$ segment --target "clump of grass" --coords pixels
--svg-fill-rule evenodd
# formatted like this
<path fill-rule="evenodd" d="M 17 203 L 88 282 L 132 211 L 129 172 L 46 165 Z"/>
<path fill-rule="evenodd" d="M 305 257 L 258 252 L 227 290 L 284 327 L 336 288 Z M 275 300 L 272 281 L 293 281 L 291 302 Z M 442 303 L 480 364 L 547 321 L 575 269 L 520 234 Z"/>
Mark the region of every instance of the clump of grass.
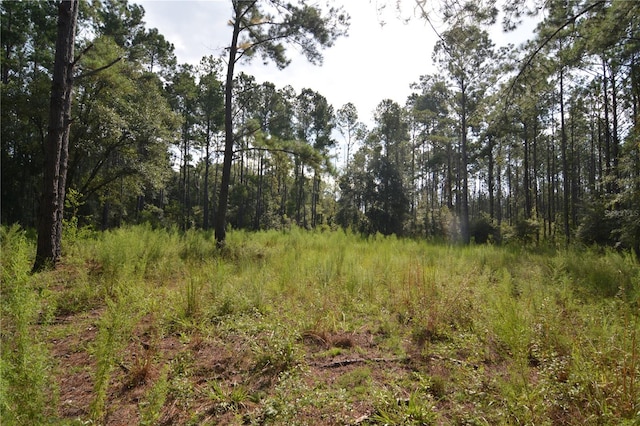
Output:
<path fill-rule="evenodd" d="M 236 411 L 245 407 L 251 397 L 246 387 L 241 384 L 236 384 L 229 389 L 225 388 L 217 381 L 210 381 L 206 389 L 207 396 L 215 403 L 215 409 L 217 413 L 223 413 L 229 411 Z"/>
<path fill-rule="evenodd" d="M 191 380 L 193 373 L 193 367 L 194 361 L 192 352 L 187 351 L 183 351 L 170 361 L 168 396 L 171 399 L 182 409 L 188 410 L 191 405 L 195 392 L 195 387 Z"/>
<path fill-rule="evenodd" d="M 338 377 L 335 384 L 338 387 L 345 390 L 349 396 L 356 398 L 363 398 L 370 394 L 373 380 L 372 379 L 372 370 L 367 366 L 356 368 Z"/>
<path fill-rule="evenodd" d="M 582 293 L 586 293 L 586 297 L 610 297 L 619 296 L 628 301 L 635 301 L 640 295 L 637 282 L 640 282 L 636 259 L 630 254 L 622 255 L 606 249 L 603 254 L 590 250 L 584 250 L 577 256 L 566 255 L 564 264 L 566 273 L 576 285 L 576 290 Z"/>
<path fill-rule="evenodd" d="M 113 370 L 122 356 L 121 352 L 128 341 L 133 327 L 140 317 L 145 314 L 147 306 L 144 297 L 139 293 L 141 289 L 130 282 L 118 284 L 113 299 L 106 298 L 106 309 L 99 321 L 97 338 L 93 345 L 93 349 L 96 360 L 96 368 L 93 386 L 94 397 L 90 405 L 89 410 L 92 420 L 102 422 L 107 414 L 106 400 Z"/>
<path fill-rule="evenodd" d="M 203 285 L 200 278 L 196 276 L 191 276 L 186 284 L 184 300 L 184 316 L 187 318 L 195 318 L 200 313 L 201 309 L 201 303 L 202 291 Z"/>
<path fill-rule="evenodd" d="M 140 419 L 140 425 L 147 426 L 156 425 L 161 416 L 162 410 L 167 398 L 169 387 L 168 375 L 169 371 L 168 365 L 161 370 L 159 377 L 154 384 L 145 395 L 144 399 L 139 403 Z"/>
<path fill-rule="evenodd" d="M 184 271 L 184 259 L 179 254 L 186 249 L 192 241 L 202 241 L 189 235 L 182 238 L 176 230 L 154 230 L 148 225 L 139 225 L 120 228 L 102 233 L 98 239 L 93 243 L 87 253 L 88 261 L 97 263 L 94 267 L 94 275 L 99 277 L 108 293 L 112 290 L 115 284 L 122 281 L 139 281 L 146 280 L 160 282 L 173 279 L 178 274 Z"/>
<path fill-rule="evenodd" d="M 262 375 L 268 375 L 275 376 L 285 371 L 292 369 L 297 366 L 301 359 L 301 354 L 297 342 L 299 339 L 298 335 L 280 326 L 268 333 L 259 335 L 253 347 L 255 362 L 253 370 Z"/>
<path fill-rule="evenodd" d="M 431 425 L 437 423 L 438 417 L 433 401 L 421 391 L 413 391 L 408 398 L 396 396 L 387 392 L 382 392 L 377 396 L 375 404 L 375 412 L 370 419 L 370 424 L 379 425 L 401 424 L 414 425 Z"/>
<path fill-rule="evenodd" d="M 179 253 L 180 258 L 185 261 L 197 264 L 217 256 L 217 252 L 216 245 L 211 232 L 201 232 L 191 229 L 188 230 L 182 235 Z"/>

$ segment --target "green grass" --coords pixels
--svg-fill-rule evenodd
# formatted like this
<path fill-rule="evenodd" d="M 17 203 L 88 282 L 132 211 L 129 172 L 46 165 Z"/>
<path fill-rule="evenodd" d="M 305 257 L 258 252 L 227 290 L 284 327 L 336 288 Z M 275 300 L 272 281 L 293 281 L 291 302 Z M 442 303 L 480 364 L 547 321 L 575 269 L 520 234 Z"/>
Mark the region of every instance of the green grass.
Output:
<path fill-rule="evenodd" d="M 103 233 L 76 232 L 57 271 L 29 275 L 35 243 L 17 228 L 2 228 L 2 347 L 0 401 L 2 424 L 97 422 L 104 425 L 123 418 L 133 424 L 411 424 L 637 424 L 640 420 L 640 266 L 633 256 L 608 250 L 576 248 L 565 250 L 488 246 L 455 246 L 378 236 L 363 238 L 343 232 L 230 232 L 226 249 L 218 251 L 210 233 L 153 230 L 142 225 Z M 84 389 L 89 398 L 84 409 L 73 411 L 65 403 L 80 396 L 71 389 Z"/>

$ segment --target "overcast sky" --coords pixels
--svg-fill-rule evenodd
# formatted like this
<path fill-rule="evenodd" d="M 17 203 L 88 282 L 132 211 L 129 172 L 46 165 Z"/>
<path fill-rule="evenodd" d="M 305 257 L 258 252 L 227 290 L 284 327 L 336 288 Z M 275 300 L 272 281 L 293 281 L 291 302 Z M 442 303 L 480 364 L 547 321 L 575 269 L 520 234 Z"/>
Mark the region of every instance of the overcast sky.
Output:
<path fill-rule="evenodd" d="M 302 88 L 310 88 L 324 95 L 336 110 L 348 102 L 355 103 L 361 120 L 370 124 L 373 110 L 384 99 L 390 98 L 403 106 L 410 92 L 410 84 L 418 81 L 420 76 L 436 72 L 431 53 L 438 37 L 424 21 L 416 18 L 405 24 L 393 10 L 380 13 L 376 7 L 376 0 L 334 0 L 332 4 L 342 4 L 352 19 L 348 37 L 338 39 L 334 46 L 324 51 L 324 63 L 320 66 L 311 65 L 293 49 L 286 52 L 293 61 L 287 68 L 279 71 L 273 64 L 264 65 L 259 57 L 249 63 L 243 60 L 235 69 L 255 76 L 258 82 L 271 81 L 280 89 L 289 83 L 299 93 Z M 179 63 L 198 64 L 201 58 L 208 55 L 220 56 L 231 39 L 231 28 L 227 25 L 231 15 L 231 2 L 227 0 L 132 0 L 144 7 L 147 28 L 157 28 L 174 46 Z M 501 44 L 515 35 L 503 36 L 496 30 L 494 43 Z M 401 0 L 405 7 L 405 16 L 410 15 L 412 0 Z M 520 34 L 517 39 L 527 38 Z"/>

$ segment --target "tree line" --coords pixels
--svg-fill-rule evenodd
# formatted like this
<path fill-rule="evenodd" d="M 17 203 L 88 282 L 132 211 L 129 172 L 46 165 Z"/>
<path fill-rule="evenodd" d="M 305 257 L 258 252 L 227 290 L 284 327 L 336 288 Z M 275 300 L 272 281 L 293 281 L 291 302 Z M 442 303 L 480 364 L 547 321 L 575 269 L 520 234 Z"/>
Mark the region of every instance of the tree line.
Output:
<path fill-rule="evenodd" d="M 433 32 L 437 40 L 432 58 L 439 72 L 419 77 L 405 103 L 381 99 L 367 127 L 352 103 L 335 108 L 314 88 L 296 89 L 257 82 L 254 76 L 234 72 L 235 62 L 258 55 L 286 67 L 286 43 L 296 43 L 310 61 L 321 61 L 320 51 L 346 32 L 348 18 L 340 9 L 323 12 L 302 2 L 287 10 L 271 7 L 280 2 L 232 1 L 233 46 L 224 58 L 204 57 L 198 65 L 178 64 L 170 41 L 144 24 L 144 8 L 124 0 L 79 2 L 74 89 L 70 113 L 64 218 L 66 226 L 92 226 L 101 230 L 131 222 L 214 230 L 220 243 L 227 227 L 257 230 L 292 226 L 349 228 L 357 232 L 481 242 L 509 238 L 607 244 L 640 250 L 640 148 L 638 135 L 640 6 L 637 2 L 580 0 L 543 2 L 507 1 L 501 10 L 507 19 L 537 12 L 541 19 L 531 39 L 521 46 L 496 47 L 486 29 L 496 21 L 498 9 L 493 2 L 440 2 L 447 30 Z M 41 214 L 52 80 L 54 73 L 59 1 L 40 2 L 2 2 L 2 110 L 2 222 L 35 228 Z M 431 20 L 435 14 L 416 1 L 417 19 Z"/>

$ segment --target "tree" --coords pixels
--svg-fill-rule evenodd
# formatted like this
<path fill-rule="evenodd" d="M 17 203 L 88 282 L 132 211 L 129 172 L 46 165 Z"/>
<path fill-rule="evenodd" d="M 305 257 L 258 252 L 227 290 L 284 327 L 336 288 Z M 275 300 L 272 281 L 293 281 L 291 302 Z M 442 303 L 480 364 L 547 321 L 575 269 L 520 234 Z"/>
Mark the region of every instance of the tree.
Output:
<path fill-rule="evenodd" d="M 403 177 L 398 166 L 392 159 L 385 155 L 376 155 L 373 159 L 370 171 L 373 178 L 371 182 L 370 204 L 367 210 L 366 215 L 369 220 L 372 232 L 379 232 L 385 235 L 389 235 L 394 234 L 399 236 L 403 235 L 404 222 L 408 212 L 409 202 L 403 182 Z"/>
<path fill-rule="evenodd" d="M 486 64 L 492 53 L 493 45 L 486 31 L 472 25 L 461 24 L 453 27 L 445 32 L 436 44 L 434 51 L 434 57 L 449 74 L 458 90 L 455 99 L 455 107 L 459 120 L 459 133 L 461 162 L 459 171 L 461 183 L 460 190 L 460 212 L 461 236 L 464 243 L 469 243 L 470 239 L 469 218 L 469 189 L 468 185 L 469 171 L 469 152 L 468 135 L 472 117 L 484 92 L 483 81 Z"/>
<path fill-rule="evenodd" d="M 234 147 L 234 138 L 232 97 L 235 65 L 240 59 L 260 53 L 265 60 L 273 60 L 279 68 L 283 68 L 290 62 L 285 55 L 285 44 L 296 44 L 311 63 L 321 63 L 322 57 L 319 48 L 330 47 L 339 36 L 346 34 L 349 17 L 339 9 L 332 8 L 323 16 L 321 10 L 315 6 L 310 6 L 302 2 L 294 4 L 278 0 L 263 1 L 255 0 L 248 1 L 232 0 L 233 13 L 231 21 L 233 27 L 229 51 L 225 89 L 225 145 L 218 213 L 215 224 L 215 237 L 218 245 L 223 247 L 226 236 L 226 215 Z"/>
<path fill-rule="evenodd" d="M 50 101 L 49 123 L 47 137 L 45 143 L 45 164 L 44 185 L 39 217 L 37 248 L 33 271 L 39 271 L 49 266 L 55 266 L 59 259 L 61 252 L 61 238 L 68 158 L 68 149 L 71 107 L 73 91 L 73 72 L 75 64 L 74 52 L 79 0 L 61 1 L 58 5 L 58 33 L 56 41 L 56 51 Z"/>
<path fill-rule="evenodd" d="M 144 15 L 144 8 L 136 4 L 129 5 L 127 0 L 98 0 L 92 12 L 96 15 L 93 26 L 96 33 L 111 37 L 119 47 L 127 49 L 131 48 L 134 44 L 134 40 L 145 37 L 144 23 L 143 19 Z M 133 59 L 139 52 L 135 49 L 130 49 L 129 52 Z M 153 37 L 152 30 L 150 36 Z"/>
<path fill-rule="evenodd" d="M 327 158 L 329 148 L 336 143 L 330 136 L 335 124 L 333 108 L 322 95 L 310 89 L 304 88 L 296 99 L 296 107 L 295 111 L 297 136 L 300 142 L 310 145 L 323 157 Z M 309 164 L 304 164 L 302 156 L 296 156 L 296 184 L 297 188 L 296 205 L 296 221 L 303 226 L 307 227 L 304 184 L 305 180 L 304 169 Z M 312 179 L 311 204 L 311 226 L 315 227 L 317 223 L 317 207 L 320 189 L 320 176 L 318 172 L 319 167 L 314 167 L 314 175 Z M 302 219 L 300 215 L 301 207 L 304 212 Z"/>
<path fill-rule="evenodd" d="M 191 177 L 190 170 L 191 164 L 193 143 L 195 138 L 195 126 L 198 120 L 198 90 L 196 82 L 195 71 L 193 66 L 189 64 L 182 64 L 173 76 L 170 84 L 167 89 L 170 95 L 170 99 L 173 109 L 179 113 L 181 117 L 181 137 L 179 143 L 181 155 L 181 196 L 182 200 L 181 207 L 181 228 L 186 229 L 190 226 L 191 212 L 190 181 Z"/>
<path fill-rule="evenodd" d="M 418 186 L 414 186 L 414 198 L 418 197 L 418 200 L 412 200 L 414 226 L 417 225 L 417 211 L 421 206 L 424 210 L 424 225 L 427 235 L 436 236 L 440 231 L 440 207 L 439 194 L 442 194 L 448 209 L 452 204 L 451 190 L 453 186 L 452 136 L 455 123 L 449 109 L 449 100 L 452 96 L 445 82 L 440 76 L 420 76 L 420 81 L 411 87 L 418 92 L 411 95 L 407 102 L 411 121 L 412 135 L 412 178 L 421 180 Z M 422 206 L 418 205 L 421 198 Z"/>
<path fill-rule="evenodd" d="M 125 56 L 126 52 L 109 37 L 100 36 L 92 42 L 93 48 L 86 53 L 79 65 L 78 73 L 86 76 L 77 80 L 76 95 L 73 111 L 75 125 L 70 134 L 68 186 L 78 192 L 84 205 L 80 212 L 104 229 L 125 220 L 137 220 L 146 204 L 156 202 L 162 206 L 162 192 L 170 170 L 168 148 L 178 124 L 178 116 L 170 108 L 160 81 L 157 75 L 143 71 L 144 64 L 128 61 L 121 62 L 98 73 L 90 73 L 112 57 Z"/>
<path fill-rule="evenodd" d="M 376 233 L 403 235 L 405 222 L 409 206 L 406 188 L 408 132 L 408 125 L 403 109 L 394 101 L 385 98 L 377 107 L 375 113 L 375 127 L 367 136 L 362 147 L 356 152 L 353 159 L 339 180 L 341 195 L 338 203 L 337 220 L 344 227 L 354 227 L 365 233 Z"/>
<path fill-rule="evenodd" d="M 345 139 L 346 144 L 345 163 L 345 169 L 348 168 L 352 150 L 358 138 L 361 138 L 365 131 L 365 127 L 364 124 L 358 121 L 358 113 L 354 103 L 348 102 L 336 111 L 336 123 L 339 131 Z"/>
<path fill-rule="evenodd" d="M 146 66 L 149 73 L 154 73 L 157 67 L 161 76 L 166 77 L 177 66 L 174 50 L 174 45 L 166 40 L 162 34 L 155 28 L 145 31 L 141 31 L 136 34 L 132 42 L 132 53 L 130 57 L 140 62 Z"/>
<path fill-rule="evenodd" d="M 57 8 L 55 2 L 24 2 L 6 1 L 0 3 L 2 23 L 0 41 L 2 52 L 0 56 L 1 72 L 0 110 L 2 134 L 0 141 L 1 161 L 0 174 L 2 199 L 0 216 L 3 223 L 19 223 L 23 226 L 35 228 L 38 222 L 38 201 L 41 196 L 43 180 L 44 146 L 47 130 L 51 85 L 51 73 L 53 68 L 57 30 Z"/>
<path fill-rule="evenodd" d="M 210 225 L 209 179 L 211 158 L 212 136 L 219 131 L 223 123 L 223 91 L 222 84 L 218 78 L 219 70 L 219 63 L 213 57 L 203 58 L 201 63 L 204 73 L 200 78 L 198 85 L 198 101 L 202 115 L 204 130 L 204 145 L 205 151 L 204 160 L 205 164 L 203 192 L 203 229 L 209 229 Z"/>

